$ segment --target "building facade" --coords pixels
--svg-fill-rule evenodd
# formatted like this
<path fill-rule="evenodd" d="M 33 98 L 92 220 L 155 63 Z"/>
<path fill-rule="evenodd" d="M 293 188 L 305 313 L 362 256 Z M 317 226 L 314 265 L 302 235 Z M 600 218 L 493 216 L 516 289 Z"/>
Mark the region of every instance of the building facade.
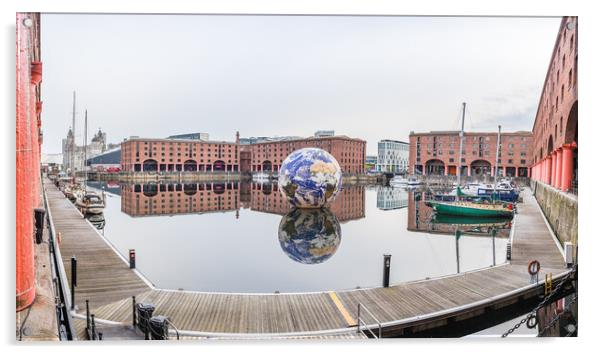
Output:
<path fill-rule="evenodd" d="M 567 191 L 576 186 L 577 176 L 578 114 L 578 74 L 577 70 L 578 58 L 578 17 L 563 17 L 558 33 L 540 98 L 538 108 L 533 127 L 534 147 L 532 154 L 532 178 L 562 190 Z"/>
<path fill-rule="evenodd" d="M 249 169 L 242 172 L 256 172 L 260 171 L 269 172 L 278 172 L 281 167 L 284 160 L 289 154 L 298 149 L 311 147 L 320 148 L 330 153 L 338 162 L 344 174 L 359 174 L 364 173 L 364 164 L 366 153 L 366 142 L 363 140 L 351 138 L 344 136 L 334 136 L 330 137 L 314 137 L 276 141 L 270 141 L 262 142 L 241 146 L 241 151 L 250 153 L 245 155 L 251 161 L 241 161 L 241 164 L 245 166 Z"/>
<path fill-rule="evenodd" d="M 426 133 L 410 133 L 409 170 L 410 174 L 437 175 L 457 175 L 460 164 L 459 157 L 460 131 L 435 131 Z M 497 136 L 497 132 L 465 132 L 464 136 L 461 166 L 461 175 L 472 176 L 494 176 Z M 529 177 L 532 160 L 532 152 L 533 136 L 531 132 L 512 132 L 501 134 L 498 164 L 498 175 L 513 177 Z"/>
<path fill-rule="evenodd" d="M 401 173 L 405 173 L 408 171 L 409 159 L 409 147 L 407 142 L 392 140 L 382 140 L 378 142 L 377 171 L 382 172 Z"/>
<path fill-rule="evenodd" d="M 153 172 L 186 171 L 215 172 L 238 172 L 240 164 L 238 133 L 235 142 L 215 141 L 206 141 L 198 139 L 153 139 L 133 137 L 121 143 L 121 169 L 125 171 L 140 172 L 144 171 Z"/>
<path fill-rule="evenodd" d="M 62 147 L 63 163 L 64 169 L 74 172 L 83 171 L 84 167 L 84 158 L 88 159 L 95 156 L 99 155 L 107 150 L 106 141 L 106 133 L 99 130 L 92 138 L 90 143 L 84 149 L 84 146 L 77 145 L 72 129 L 70 128 L 68 132 L 67 137 L 62 140 Z"/>

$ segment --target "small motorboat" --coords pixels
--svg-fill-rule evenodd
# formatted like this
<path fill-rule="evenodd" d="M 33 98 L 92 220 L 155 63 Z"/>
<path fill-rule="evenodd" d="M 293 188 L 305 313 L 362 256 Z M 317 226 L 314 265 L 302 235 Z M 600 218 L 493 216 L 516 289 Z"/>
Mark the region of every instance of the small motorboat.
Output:
<path fill-rule="evenodd" d="M 390 180 L 389 181 L 389 185 L 392 187 L 404 187 L 408 186 L 408 179 L 405 178 L 401 176 L 396 176 Z"/>
<path fill-rule="evenodd" d="M 89 214 L 99 214 L 103 213 L 104 209 L 104 202 L 102 198 L 98 193 L 88 191 L 81 194 L 80 198 L 78 198 L 75 204 L 82 214 L 86 215 Z"/>
<path fill-rule="evenodd" d="M 407 178 L 407 185 L 410 186 L 418 186 L 423 184 L 423 182 L 416 177 L 415 176 L 411 176 Z"/>

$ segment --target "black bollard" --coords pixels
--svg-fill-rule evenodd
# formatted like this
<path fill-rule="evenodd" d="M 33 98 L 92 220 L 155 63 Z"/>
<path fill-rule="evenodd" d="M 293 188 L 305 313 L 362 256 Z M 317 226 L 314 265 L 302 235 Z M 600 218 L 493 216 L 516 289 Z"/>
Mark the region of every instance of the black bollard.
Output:
<path fill-rule="evenodd" d="M 73 311 L 75 304 L 75 288 L 77 285 L 77 260 L 75 256 L 72 256 L 71 259 L 71 308 Z"/>
<path fill-rule="evenodd" d="M 383 287 L 388 288 L 389 286 L 390 273 L 390 269 L 391 255 L 384 255 L 383 272 Z"/>
<path fill-rule="evenodd" d="M 135 249 L 130 249 L 129 252 L 129 265 L 130 269 L 135 269 L 136 267 L 136 258 Z"/>

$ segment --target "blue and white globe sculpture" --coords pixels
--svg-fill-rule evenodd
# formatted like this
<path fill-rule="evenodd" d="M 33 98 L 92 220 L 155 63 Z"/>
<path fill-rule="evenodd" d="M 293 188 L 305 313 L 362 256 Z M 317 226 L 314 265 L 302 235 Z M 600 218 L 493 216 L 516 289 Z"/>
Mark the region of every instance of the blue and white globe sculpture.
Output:
<path fill-rule="evenodd" d="M 293 152 L 283 161 L 279 174 L 278 185 L 280 191 L 287 200 L 296 208 L 321 208 L 334 200 L 341 189 L 342 179 L 341 169 L 336 159 L 330 153 L 318 148 L 304 148 Z"/>
<path fill-rule="evenodd" d="M 330 258 L 336 251 L 341 241 L 341 230 L 340 225 L 335 215 L 329 210 L 325 208 L 323 209 L 293 209 L 283 217 L 280 223 L 278 235 L 281 247 L 288 257 L 299 263 L 306 264 L 316 264 L 321 263 Z"/>

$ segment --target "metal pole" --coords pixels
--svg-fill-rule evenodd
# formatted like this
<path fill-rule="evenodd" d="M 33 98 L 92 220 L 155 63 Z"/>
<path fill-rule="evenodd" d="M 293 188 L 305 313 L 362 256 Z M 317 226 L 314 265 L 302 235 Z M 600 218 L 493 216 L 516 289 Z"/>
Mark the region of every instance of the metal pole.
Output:
<path fill-rule="evenodd" d="M 464 130 L 465 112 L 466 104 L 464 101 L 462 104 L 463 108 L 462 113 L 462 117 L 461 130 L 459 135 L 460 141 L 459 147 L 458 166 L 458 171 L 456 171 L 457 177 L 457 182 L 458 188 L 460 187 L 461 179 L 462 158 L 463 144 L 464 134 Z M 460 199 L 459 198 L 458 193 L 456 193 L 456 200 Z"/>
<path fill-rule="evenodd" d="M 74 90 L 73 95 L 73 101 L 72 122 L 72 128 L 73 138 L 71 141 L 70 152 L 70 164 L 71 172 L 72 176 L 75 176 L 75 145 L 76 147 L 75 141 L 76 133 L 75 126 L 76 118 L 75 120 L 76 112 L 76 93 Z"/>
<path fill-rule="evenodd" d="M 84 139 L 84 159 L 83 163 L 84 175 L 84 195 L 86 191 L 87 177 L 87 129 L 87 109 L 85 110 Z"/>
<path fill-rule="evenodd" d="M 72 256 L 71 259 L 71 309 L 74 310 L 75 302 L 75 288 L 77 285 L 77 260 L 75 256 Z"/>
<path fill-rule="evenodd" d="M 134 296 L 132 296 L 132 307 L 133 305 L 132 312 L 132 323 L 135 330 L 136 324 L 136 297 Z"/>
<path fill-rule="evenodd" d="M 497 190 L 497 179 L 499 165 L 498 167 L 499 156 L 499 153 L 501 141 L 501 125 L 498 125 L 498 133 L 496 151 L 496 156 L 494 172 L 494 197 L 495 197 Z"/>
<path fill-rule="evenodd" d="M 383 287 L 387 288 L 389 287 L 390 273 L 390 269 L 391 255 L 383 255 L 384 257 L 383 270 Z"/>
<path fill-rule="evenodd" d="M 90 316 L 89 305 L 89 301 L 90 300 L 86 299 L 86 329 L 90 329 Z"/>
<path fill-rule="evenodd" d="M 92 340 L 95 340 L 96 338 L 96 334 L 95 321 L 94 317 L 96 316 L 93 314 L 91 314 L 91 326 Z"/>
<path fill-rule="evenodd" d="M 495 242 L 495 237 L 497 232 L 496 229 L 493 229 L 492 232 L 492 241 L 493 259 L 493 263 L 494 267 L 496 265 Z"/>

